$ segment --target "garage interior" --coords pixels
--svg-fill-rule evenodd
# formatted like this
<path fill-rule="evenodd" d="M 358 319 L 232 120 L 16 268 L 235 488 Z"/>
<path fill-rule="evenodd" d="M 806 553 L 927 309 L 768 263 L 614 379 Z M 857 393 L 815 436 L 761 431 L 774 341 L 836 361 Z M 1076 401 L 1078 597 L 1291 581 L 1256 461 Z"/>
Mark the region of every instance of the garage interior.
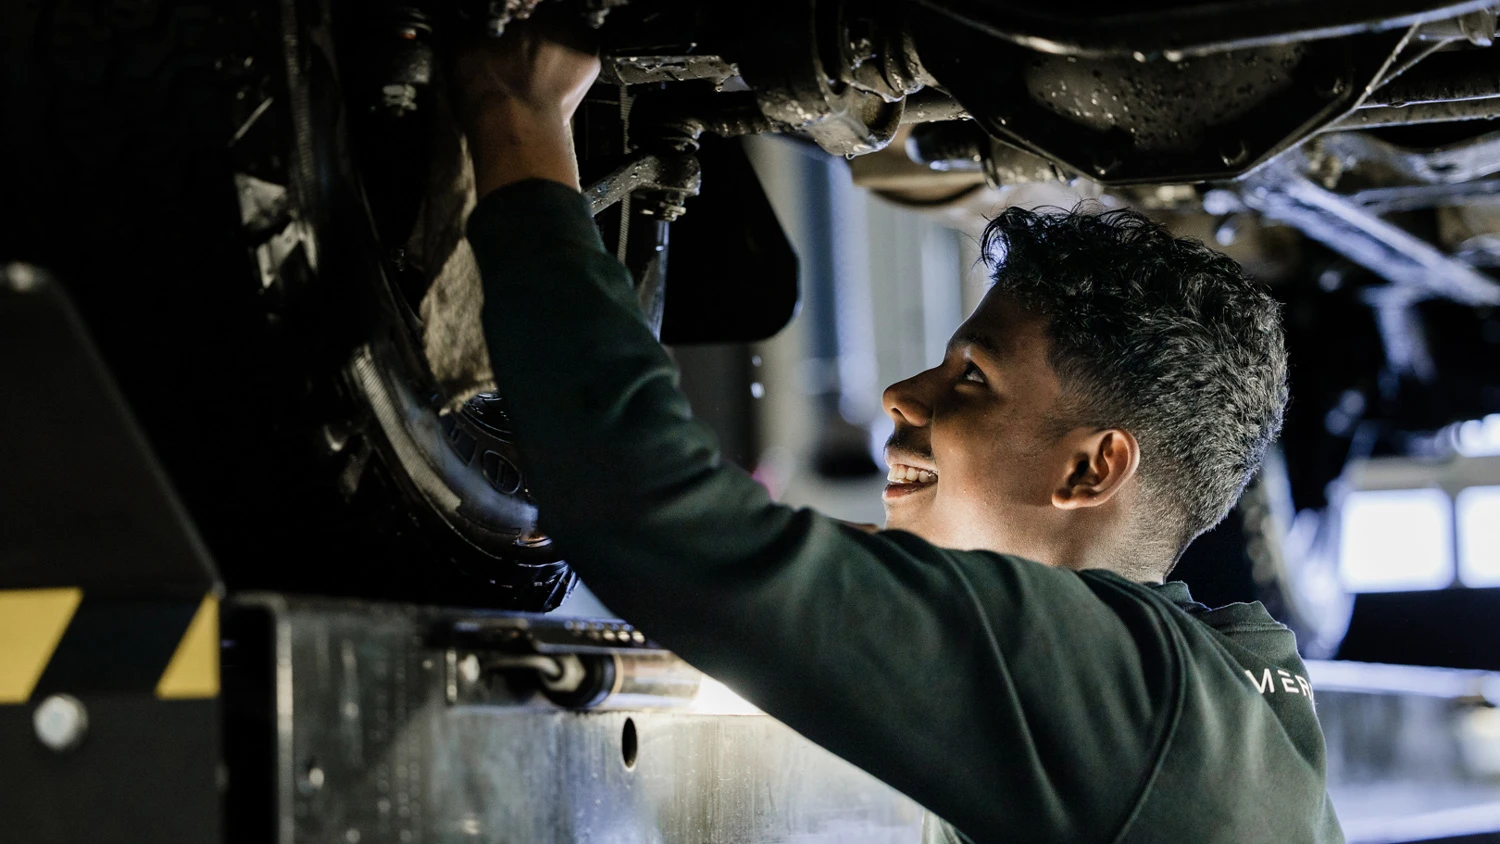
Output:
<path fill-rule="evenodd" d="M 935 364 L 989 284 L 979 234 L 1003 208 L 1132 208 L 1232 256 L 1284 306 L 1293 395 L 1282 436 L 1229 519 L 1195 541 L 1172 574 L 1208 606 L 1258 600 L 1295 632 L 1312 688 L 1271 676 L 1283 693 L 1313 696 L 1327 744 L 1328 792 L 1350 843 L 1500 842 L 1500 280 L 1500 73 L 1496 7 L 1480 2 L 1087 2 L 1054 12 L 996 0 L 778 0 L 746 7 L 678 0 L 557 0 L 481 3 L 232 0 L 225 3 L 7 3 L 0 52 L 7 73 L 0 150 L 0 749 L 0 837 L 21 842 L 860 842 L 919 842 L 923 807 L 782 725 L 609 610 L 541 532 L 480 327 L 478 267 L 462 236 L 475 181 L 444 87 L 444 56 L 457 32 L 498 34 L 532 13 L 579 30 L 604 67 L 573 123 L 580 174 L 606 246 L 633 272 L 645 316 L 681 371 L 681 386 L 724 453 L 781 502 L 858 523 L 882 523 L 884 386 Z"/>

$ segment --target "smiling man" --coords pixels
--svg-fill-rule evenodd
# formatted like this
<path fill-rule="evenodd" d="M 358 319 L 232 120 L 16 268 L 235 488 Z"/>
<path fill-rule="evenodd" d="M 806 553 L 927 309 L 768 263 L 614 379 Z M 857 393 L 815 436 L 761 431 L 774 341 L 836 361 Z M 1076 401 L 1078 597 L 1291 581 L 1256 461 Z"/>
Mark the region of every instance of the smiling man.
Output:
<path fill-rule="evenodd" d="M 1286 400 L 1286 358 L 1277 305 L 1229 259 L 1131 212 L 1040 214 L 1010 208 L 990 223 L 984 237 L 995 283 L 976 312 L 954 335 L 942 365 L 887 388 L 884 403 L 896 426 L 887 450 L 891 484 L 886 491 L 887 527 L 908 530 L 944 547 L 997 550 L 1070 570 L 1107 569 L 1142 582 L 1161 582 L 1191 540 L 1218 523 L 1235 503 L 1279 429 Z"/>
<path fill-rule="evenodd" d="M 1258 604 L 1209 609 L 1163 579 L 1189 541 L 1225 517 L 1282 420 L 1286 364 L 1277 306 L 1230 260 L 1131 213 L 1041 215 L 1013 208 L 998 215 L 986 234 L 996 284 L 936 367 L 888 388 L 884 404 L 893 421 L 887 531 L 865 532 L 817 513 L 778 505 L 745 473 L 727 464 L 677 388 L 672 364 L 644 326 L 627 271 L 604 250 L 578 187 L 566 122 L 597 71 L 597 62 L 521 31 L 459 60 L 457 81 L 481 197 L 468 228 L 485 283 L 484 329 L 546 529 L 594 590 L 618 613 L 798 731 L 898 788 L 944 819 L 926 825 L 928 841 L 1157 842 L 1337 842 L 1342 837 L 1324 791 L 1324 745 L 1293 636 Z"/>

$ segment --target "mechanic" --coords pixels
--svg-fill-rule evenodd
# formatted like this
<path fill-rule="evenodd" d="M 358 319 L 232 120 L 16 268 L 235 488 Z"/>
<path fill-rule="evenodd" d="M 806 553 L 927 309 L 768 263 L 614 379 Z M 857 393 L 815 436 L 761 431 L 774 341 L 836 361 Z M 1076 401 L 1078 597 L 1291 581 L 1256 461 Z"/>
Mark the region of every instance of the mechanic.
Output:
<path fill-rule="evenodd" d="M 883 402 L 896 427 L 888 449 L 887 530 L 869 532 L 810 511 L 778 505 L 744 472 L 722 461 L 710 432 L 693 418 L 668 357 L 645 327 L 628 271 L 604 250 L 579 187 L 568 121 L 598 72 L 598 61 L 519 26 L 495 43 L 461 52 L 454 77 L 481 198 L 467 225 L 485 285 L 484 329 L 546 532 L 609 607 L 785 724 L 905 793 L 941 818 L 923 826 L 926 841 L 1335 842 L 1343 839 L 1325 791 L 1324 743 L 1293 636 L 1257 603 L 1209 609 L 1192 601 L 1183 584 L 1161 582 L 1189 541 L 1226 516 L 1279 428 L 1286 395 L 1286 360 L 1277 305 L 1230 260 L 1130 212 L 1044 215 L 1010 208 L 987 228 L 996 282 L 938 366 L 888 388 Z"/>

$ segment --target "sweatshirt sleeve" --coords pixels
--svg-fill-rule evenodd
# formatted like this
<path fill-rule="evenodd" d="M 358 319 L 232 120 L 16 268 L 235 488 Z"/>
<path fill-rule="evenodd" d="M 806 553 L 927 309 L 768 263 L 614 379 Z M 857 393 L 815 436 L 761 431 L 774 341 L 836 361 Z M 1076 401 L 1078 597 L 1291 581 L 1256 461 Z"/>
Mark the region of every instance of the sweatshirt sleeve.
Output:
<path fill-rule="evenodd" d="M 778 505 L 744 472 L 721 460 L 712 433 L 694 419 L 667 356 L 643 324 L 628 271 L 603 249 L 582 195 L 559 184 L 536 180 L 509 185 L 482 200 L 467 227 L 485 285 L 484 330 L 544 529 L 593 590 L 626 619 L 802 734 L 892 785 L 980 842 L 1024 832 L 1034 841 L 1108 840 L 1126 824 L 1170 732 L 1181 667 L 1159 614 L 1127 593 L 1124 580 L 1060 570 L 997 554 L 945 550 L 898 530 L 867 534 L 814 512 Z"/>

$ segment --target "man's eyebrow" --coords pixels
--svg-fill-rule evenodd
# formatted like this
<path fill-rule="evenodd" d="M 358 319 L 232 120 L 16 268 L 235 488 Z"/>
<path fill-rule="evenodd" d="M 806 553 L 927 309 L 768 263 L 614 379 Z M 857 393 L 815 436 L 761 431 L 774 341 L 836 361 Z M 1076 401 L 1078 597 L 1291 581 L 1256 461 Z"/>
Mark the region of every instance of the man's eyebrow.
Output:
<path fill-rule="evenodd" d="M 960 345 L 969 344 L 980 348 L 992 356 L 998 358 L 1006 357 L 1006 351 L 992 338 L 988 335 L 976 332 L 965 332 L 955 335 L 950 341 L 948 347 L 950 351 Z"/>

